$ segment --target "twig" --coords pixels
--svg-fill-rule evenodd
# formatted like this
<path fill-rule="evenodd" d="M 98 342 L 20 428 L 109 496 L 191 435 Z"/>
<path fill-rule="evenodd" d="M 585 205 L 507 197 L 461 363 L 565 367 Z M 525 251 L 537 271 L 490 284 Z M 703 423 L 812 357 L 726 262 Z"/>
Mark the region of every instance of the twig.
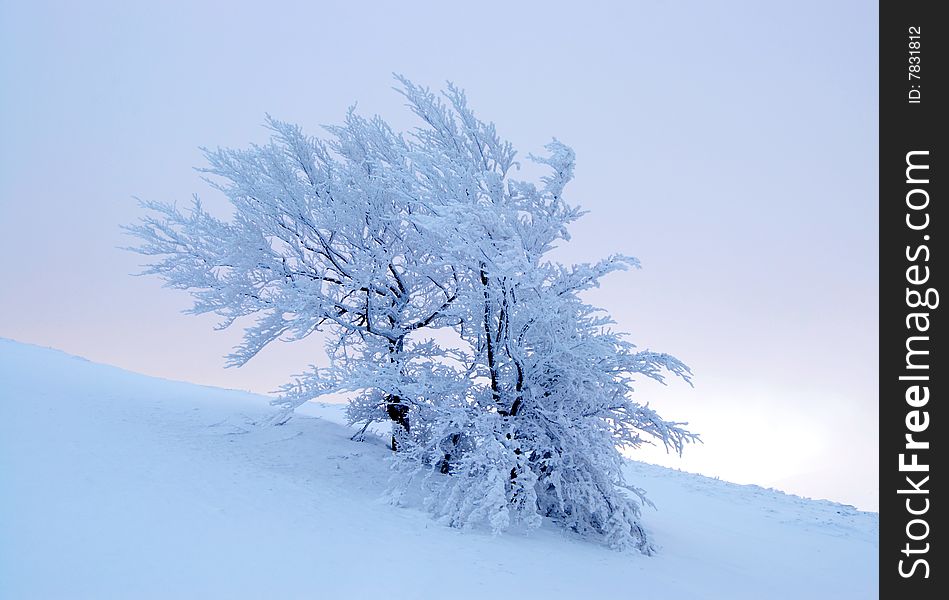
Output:
<path fill-rule="evenodd" d="M 354 434 L 350 439 L 352 441 L 356 441 L 357 438 L 359 438 L 358 442 L 363 440 L 362 435 L 373 421 L 374 420 L 368 420 L 361 430 Z"/>

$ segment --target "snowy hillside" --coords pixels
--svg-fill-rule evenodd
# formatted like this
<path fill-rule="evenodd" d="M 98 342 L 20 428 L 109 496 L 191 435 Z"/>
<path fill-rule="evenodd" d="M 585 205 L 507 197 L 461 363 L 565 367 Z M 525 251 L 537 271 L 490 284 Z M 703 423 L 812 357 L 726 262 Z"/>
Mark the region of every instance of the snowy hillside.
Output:
<path fill-rule="evenodd" d="M 628 463 L 628 480 L 646 490 L 659 509 L 645 511 L 644 520 L 661 549 L 657 557 L 618 553 L 571 537 L 547 525 L 529 535 L 462 532 L 439 525 L 414 507 L 395 507 L 382 500 L 388 477 L 383 440 L 352 442 L 338 406 L 313 404 L 284 426 L 257 425 L 273 412 L 265 397 L 156 379 L 0 338 L 0 599 L 106 598 L 502 598 L 876 598 L 878 515 L 831 503 L 807 500 L 751 486 L 741 486 L 644 464 Z"/>

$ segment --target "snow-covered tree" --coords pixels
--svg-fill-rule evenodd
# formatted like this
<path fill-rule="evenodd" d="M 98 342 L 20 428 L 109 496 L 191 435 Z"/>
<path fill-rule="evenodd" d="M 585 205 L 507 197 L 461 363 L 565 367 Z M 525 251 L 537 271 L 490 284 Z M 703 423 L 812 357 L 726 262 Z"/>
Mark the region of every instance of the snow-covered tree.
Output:
<path fill-rule="evenodd" d="M 235 211 L 229 220 L 212 217 L 197 201 L 186 213 L 162 203 L 144 203 L 155 213 L 129 229 L 143 241 L 135 250 L 158 258 L 146 269 L 196 297 L 192 313 L 219 313 L 224 328 L 244 317 L 257 317 L 229 361 L 239 366 L 276 339 L 298 339 L 325 329 L 331 366 L 306 373 L 287 387 L 281 401 L 288 409 L 324 392 L 338 389 L 358 392 L 348 411 L 353 423 L 391 419 L 399 491 L 424 482 L 429 508 L 451 525 L 466 526 L 484 522 L 497 532 L 517 523 L 535 527 L 546 516 L 583 535 L 649 553 L 653 547 L 638 521 L 642 492 L 623 483 L 619 449 L 638 446 L 652 438 L 679 452 L 695 435 L 633 400 L 633 378 L 639 375 L 662 382 L 666 372 L 690 380 L 688 368 L 672 356 L 640 351 L 610 328 L 609 316 L 582 301 L 581 294 L 608 273 L 639 264 L 619 254 L 594 265 L 563 266 L 548 259 L 555 244 L 569 240 L 568 226 L 583 213 L 562 198 L 575 166 L 573 150 L 554 140 L 545 157 L 529 157 L 551 170 L 538 184 L 514 179 L 516 151 L 473 113 L 462 90 L 450 85 L 441 96 L 400 77 L 401 92 L 422 125 L 406 134 L 395 133 L 381 118 L 364 119 L 351 110 L 341 125 L 328 128 L 326 141 L 305 136 L 298 127 L 270 119 L 272 142 L 245 150 L 207 150 L 209 180 L 228 197 Z"/>
<path fill-rule="evenodd" d="M 329 129 L 334 136 L 327 142 L 305 136 L 298 127 L 267 118 L 274 135 L 269 144 L 244 150 L 206 150 L 212 185 L 224 193 L 234 207 L 234 217 L 226 221 L 210 215 L 197 200 L 186 213 L 169 204 L 149 202 L 144 206 L 157 212 L 129 230 L 144 241 L 136 251 L 161 257 L 144 272 L 162 276 L 170 287 L 190 290 L 195 299 L 192 314 L 212 312 L 224 317 L 220 327 L 228 327 L 242 317 L 255 316 L 257 322 L 246 330 L 243 343 L 229 357 L 229 365 L 242 365 L 275 339 L 301 339 L 322 328 L 330 330 L 329 342 L 336 369 L 317 370 L 288 387 L 284 401 L 291 407 L 314 395 L 336 388 L 358 389 L 405 431 L 410 428 L 409 405 L 400 388 L 404 384 L 402 356 L 407 336 L 413 331 L 450 322 L 456 294 L 453 270 L 406 217 L 425 209 L 410 200 L 411 189 L 401 185 L 410 148 L 380 119 L 365 120 L 351 111 L 343 125 Z"/>
<path fill-rule="evenodd" d="M 459 332 L 471 350 L 476 376 L 463 398 L 455 395 L 431 406 L 427 421 L 432 435 L 396 459 L 407 474 L 451 473 L 450 479 L 430 478 L 429 506 L 448 522 L 459 526 L 486 519 L 497 531 L 515 522 L 536 526 L 541 516 L 553 517 L 579 533 L 597 536 L 617 547 L 635 547 L 650 553 L 652 546 L 638 523 L 640 492 L 623 484 L 618 448 L 634 448 L 653 437 L 679 453 L 696 436 L 632 400 L 633 379 L 637 374 L 662 382 L 665 372 L 690 380 L 688 367 L 669 355 L 640 351 L 608 328 L 612 320 L 580 299 L 579 294 L 613 271 L 639 265 L 635 259 L 616 255 L 594 265 L 560 266 L 545 257 L 555 244 L 569 239 L 567 227 L 583 213 L 565 202 L 562 191 L 573 176 L 574 153 L 556 140 L 547 146 L 548 156 L 531 158 L 552 170 L 538 186 L 510 178 L 515 156 L 511 145 L 500 140 L 493 126 L 476 119 L 462 92 L 450 85 L 443 99 L 424 89 L 403 81 L 410 106 L 426 125 L 413 134 L 422 154 L 439 158 L 437 177 L 431 177 L 425 192 L 431 213 L 415 220 L 441 239 L 442 252 L 456 267 L 468 309 Z"/>

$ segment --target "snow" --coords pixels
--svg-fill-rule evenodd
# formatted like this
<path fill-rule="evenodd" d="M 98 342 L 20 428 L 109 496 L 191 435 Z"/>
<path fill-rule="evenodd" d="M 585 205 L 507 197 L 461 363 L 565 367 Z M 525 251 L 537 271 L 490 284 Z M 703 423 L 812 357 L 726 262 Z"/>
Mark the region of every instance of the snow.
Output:
<path fill-rule="evenodd" d="M 340 405 L 311 403 L 285 426 L 264 424 L 274 410 L 262 396 L 146 377 L 50 350 L 0 339 L 0 598 L 387 598 L 626 598 L 872 598 L 877 596 L 878 515 L 831 502 L 808 500 L 753 486 L 742 486 L 633 461 L 626 465 L 628 481 L 645 489 L 659 510 L 646 509 L 643 521 L 661 548 L 657 557 L 620 553 L 577 539 L 547 524 L 535 531 L 494 536 L 479 530 L 461 531 L 443 526 L 415 506 L 394 506 L 383 500 L 390 476 L 383 437 L 371 435 L 364 442 L 351 442 Z"/>

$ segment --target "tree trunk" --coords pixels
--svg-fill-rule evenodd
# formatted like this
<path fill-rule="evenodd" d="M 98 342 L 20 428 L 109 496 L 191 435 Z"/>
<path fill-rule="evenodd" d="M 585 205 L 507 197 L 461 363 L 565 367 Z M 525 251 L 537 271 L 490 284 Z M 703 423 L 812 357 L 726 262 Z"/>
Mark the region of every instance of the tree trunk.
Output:
<path fill-rule="evenodd" d="M 445 474 L 449 474 L 451 469 L 451 464 L 452 454 L 459 441 L 460 436 L 456 433 L 451 435 L 451 451 L 445 453 L 443 458 L 437 465 L 440 473 Z"/>
<path fill-rule="evenodd" d="M 409 408 L 406 404 L 402 403 L 398 396 L 388 396 L 386 404 L 386 410 L 388 415 L 393 422 L 393 427 L 401 427 L 408 434 L 410 430 L 410 425 L 408 417 Z M 396 439 L 396 434 L 394 430 L 391 440 L 391 446 L 393 451 L 397 451 L 398 447 Z"/>
<path fill-rule="evenodd" d="M 399 396 L 390 394 L 386 398 L 386 411 L 388 415 L 393 422 L 393 432 L 391 440 L 391 447 L 393 451 L 398 451 L 397 436 L 398 431 L 396 428 L 400 426 L 405 433 L 409 433 L 410 427 L 408 415 L 409 411 L 409 406 L 405 404 Z M 390 341 L 388 351 L 388 358 L 390 363 L 395 362 L 397 356 L 402 353 L 404 341 L 401 336 L 398 340 Z"/>
<path fill-rule="evenodd" d="M 491 303 L 489 285 L 489 280 L 485 271 L 486 266 L 482 263 L 480 273 L 480 280 L 483 287 L 484 304 L 483 325 L 485 337 L 487 365 L 490 377 L 491 387 L 493 399 L 496 404 L 500 402 L 500 392 L 499 388 L 497 366 L 495 362 L 494 339 L 494 334 L 491 327 Z"/>

